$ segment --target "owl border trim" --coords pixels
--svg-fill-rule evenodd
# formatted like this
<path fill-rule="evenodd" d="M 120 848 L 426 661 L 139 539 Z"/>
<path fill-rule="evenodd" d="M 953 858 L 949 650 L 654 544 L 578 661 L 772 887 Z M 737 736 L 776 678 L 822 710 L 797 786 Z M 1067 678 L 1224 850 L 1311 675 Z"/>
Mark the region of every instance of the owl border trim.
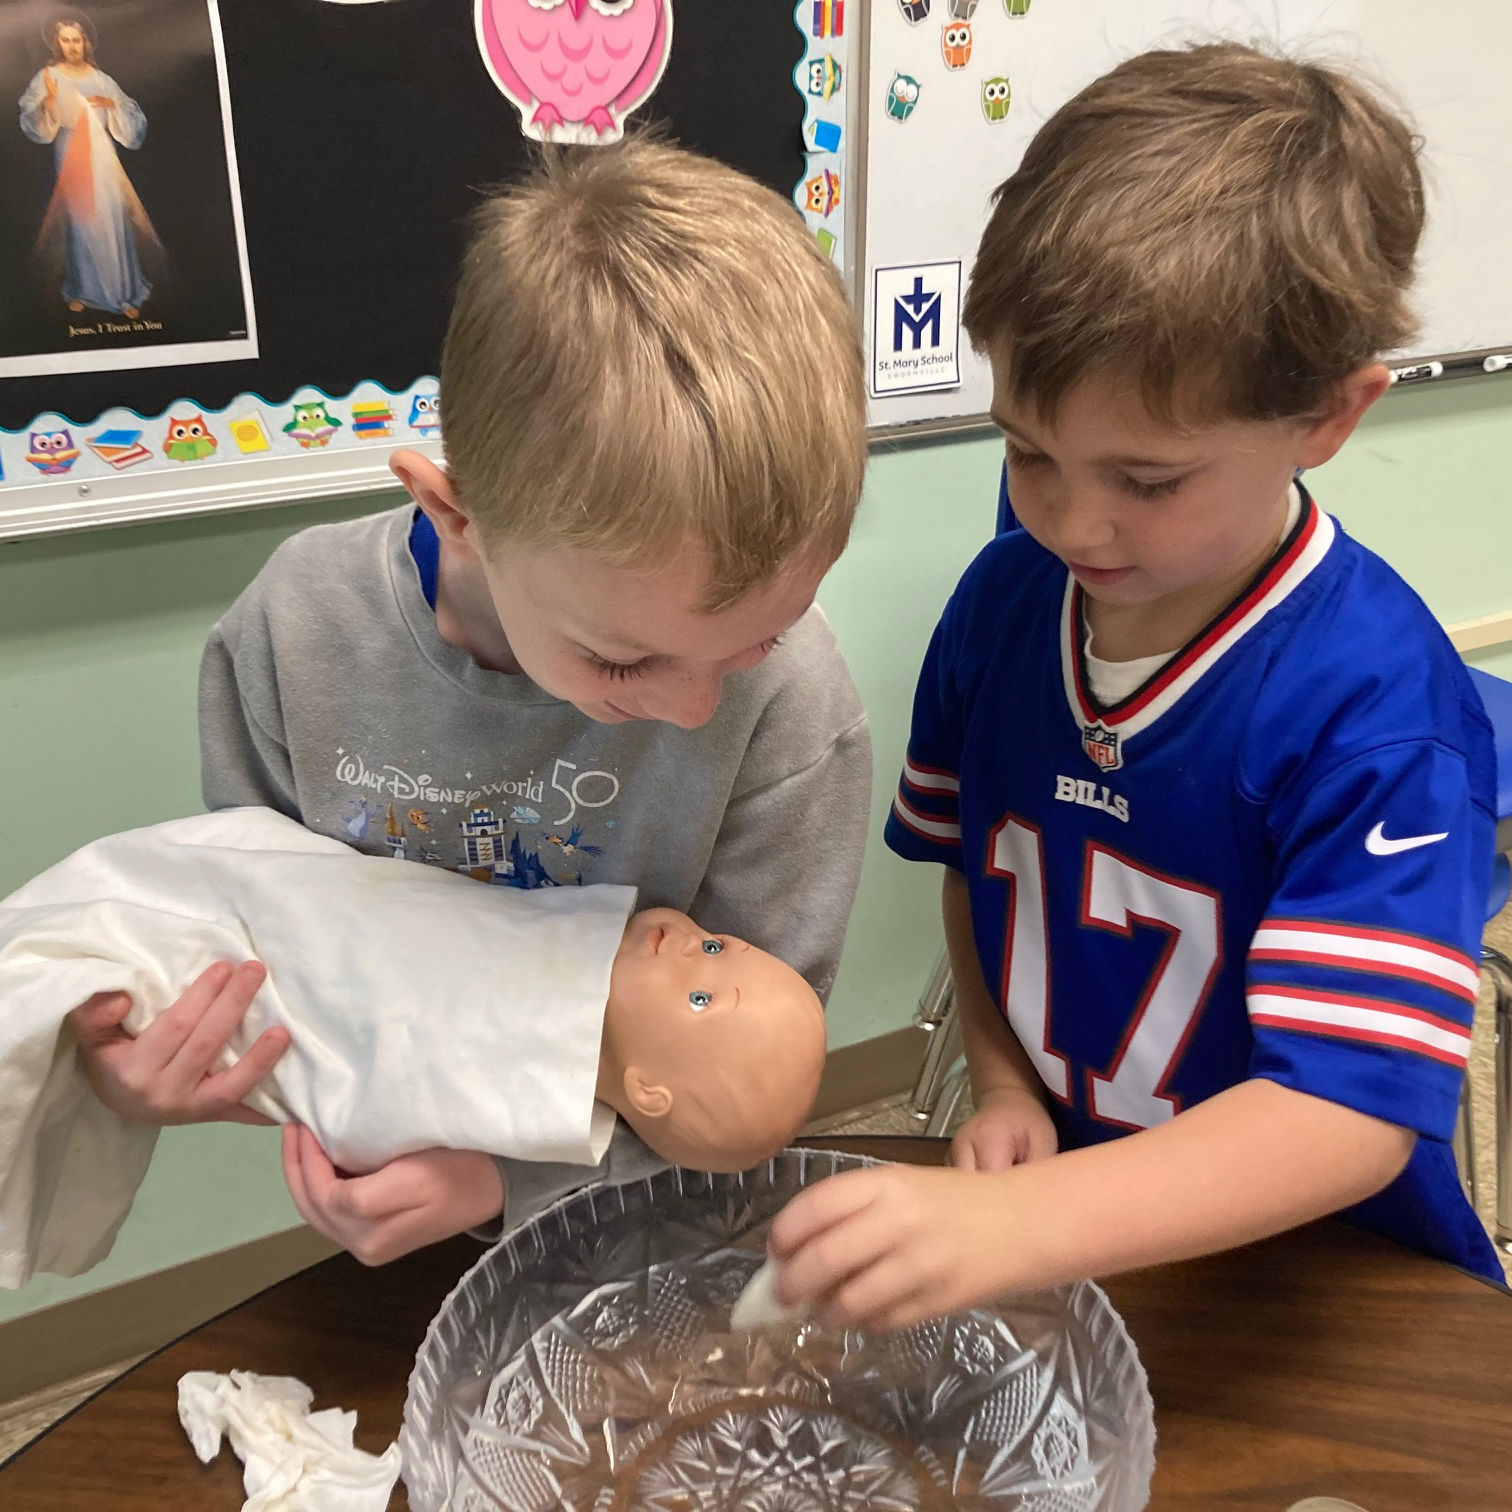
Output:
<path fill-rule="evenodd" d="M 847 148 L 850 130 L 849 107 L 852 61 L 846 6 L 859 4 L 861 0 L 796 0 L 793 13 L 795 26 L 804 39 L 805 50 L 794 70 L 793 83 L 805 103 L 803 137 L 806 148 L 804 176 L 794 191 L 794 202 L 825 254 L 843 269 L 847 264 L 846 210 L 848 205 Z"/>

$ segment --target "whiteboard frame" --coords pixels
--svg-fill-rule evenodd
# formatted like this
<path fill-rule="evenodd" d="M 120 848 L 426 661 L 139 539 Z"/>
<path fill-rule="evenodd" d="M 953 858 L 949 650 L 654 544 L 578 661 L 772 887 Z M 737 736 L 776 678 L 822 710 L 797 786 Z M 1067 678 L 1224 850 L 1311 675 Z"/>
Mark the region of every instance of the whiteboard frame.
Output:
<path fill-rule="evenodd" d="M 979 413 L 931 420 L 896 422 L 868 426 L 868 438 L 871 443 L 926 441 L 955 437 L 967 437 L 997 432 L 997 427 L 988 414 Z M 1466 353 L 1433 354 L 1392 360 L 1392 370 L 1431 364 L 1442 365 L 1444 372 L 1416 379 L 1404 386 L 1412 388 L 1440 387 L 1446 383 L 1469 378 L 1493 378 L 1512 379 L 1512 368 L 1493 373 L 1484 366 L 1486 359 L 1494 357 L 1512 357 L 1512 350 L 1495 346 Z"/>
<path fill-rule="evenodd" d="M 847 235 L 849 266 L 847 274 L 853 305 L 864 327 L 866 268 L 866 231 L 868 200 L 870 137 L 868 102 L 871 79 L 871 0 L 856 0 L 856 10 L 859 16 L 851 64 L 852 88 L 846 104 L 852 148 Z"/>

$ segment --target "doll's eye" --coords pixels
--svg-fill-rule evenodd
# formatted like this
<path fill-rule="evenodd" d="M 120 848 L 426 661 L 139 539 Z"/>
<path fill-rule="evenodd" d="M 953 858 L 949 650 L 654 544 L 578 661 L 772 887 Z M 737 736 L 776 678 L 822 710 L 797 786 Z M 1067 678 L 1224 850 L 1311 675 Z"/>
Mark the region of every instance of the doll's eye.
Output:
<path fill-rule="evenodd" d="M 709 991 L 695 990 L 689 994 L 689 1001 L 694 1010 L 700 1011 L 709 1007 L 712 1002 L 712 995 Z"/>
<path fill-rule="evenodd" d="M 721 954 L 724 948 L 723 943 L 715 939 L 705 939 L 702 944 L 703 952 L 707 955 L 713 956 Z"/>

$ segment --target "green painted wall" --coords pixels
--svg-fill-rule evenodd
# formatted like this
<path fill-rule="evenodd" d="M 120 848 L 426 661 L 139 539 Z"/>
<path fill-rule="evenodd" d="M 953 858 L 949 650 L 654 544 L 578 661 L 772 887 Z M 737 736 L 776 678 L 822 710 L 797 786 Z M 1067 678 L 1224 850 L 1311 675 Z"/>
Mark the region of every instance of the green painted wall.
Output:
<path fill-rule="evenodd" d="M 280 510 L 0 545 L 0 895 L 94 836 L 191 812 L 198 804 L 194 701 L 199 646 L 207 629 L 284 535 L 305 525 L 362 512 L 369 504 Z M 1446 621 L 1512 608 L 1512 514 L 1504 506 L 1512 444 L 1512 381 L 1489 380 L 1387 397 L 1340 459 L 1312 479 L 1323 504 L 1396 565 Z M 878 758 L 874 813 L 879 834 L 904 742 L 913 680 L 929 631 L 959 571 L 990 530 L 1000 448 L 982 437 L 877 454 L 853 545 L 825 585 L 823 598 L 871 715 Z M 294 1224 L 270 1132 L 228 1126 L 170 1131 L 113 1257 L 77 1282 L 43 1277 L 20 1293 L 0 1293 L 0 1320 Z M 849 1043 L 905 1024 L 938 947 L 937 880 L 930 870 L 896 862 L 874 840 L 830 1016 L 835 1044 Z M 1481 664 L 1512 677 L 1511 650 L 1486 654 Z"/>

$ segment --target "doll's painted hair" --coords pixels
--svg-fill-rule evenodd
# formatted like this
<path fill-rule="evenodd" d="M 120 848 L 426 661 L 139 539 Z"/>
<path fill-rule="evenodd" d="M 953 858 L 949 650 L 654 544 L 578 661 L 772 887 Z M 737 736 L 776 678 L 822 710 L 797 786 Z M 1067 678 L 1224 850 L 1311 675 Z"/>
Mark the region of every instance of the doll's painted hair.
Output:
<path fill-rule="evenodd" d="M 726 608 L 800 559 L 830 564 L 844 548 L 858 502 L 866 458 L 863 364 L 857 328 L 842 282 L 790 202 L 733 169 L 642 134 L 609 149 L 547 149 L 524 179 L 482 206 L 464 265 L 441 364 L 441 408 L 446 459 L 459 499 L 485 538 L 584 548 L 620 566 L 652 565 L 691 540 L 710 562 L 705 609 Z"/>

